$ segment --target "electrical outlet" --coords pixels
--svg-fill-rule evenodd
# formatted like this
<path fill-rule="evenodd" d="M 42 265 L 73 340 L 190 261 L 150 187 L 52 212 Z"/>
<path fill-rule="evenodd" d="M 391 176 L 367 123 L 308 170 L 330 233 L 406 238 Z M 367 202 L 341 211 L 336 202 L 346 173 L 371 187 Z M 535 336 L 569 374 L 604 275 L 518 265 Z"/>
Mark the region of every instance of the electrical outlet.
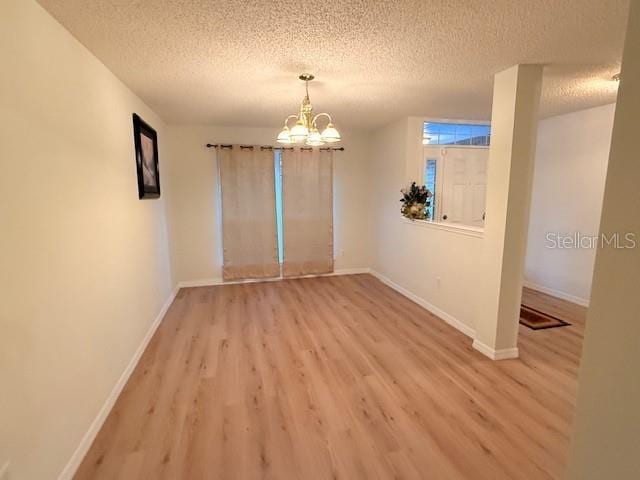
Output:
<path fill-rule="evenodd" d="M 436 277 L 436 284 L 437 288 L 441 288 L 441 277 L 437 276 L 439 277 Z"/>
<path fill-rule="evenodd" d="M 11 462 L 7 461 L 0 468 L 0 480 L 10 480 L 10 470 L 9 472 L 10 463 Z"/>

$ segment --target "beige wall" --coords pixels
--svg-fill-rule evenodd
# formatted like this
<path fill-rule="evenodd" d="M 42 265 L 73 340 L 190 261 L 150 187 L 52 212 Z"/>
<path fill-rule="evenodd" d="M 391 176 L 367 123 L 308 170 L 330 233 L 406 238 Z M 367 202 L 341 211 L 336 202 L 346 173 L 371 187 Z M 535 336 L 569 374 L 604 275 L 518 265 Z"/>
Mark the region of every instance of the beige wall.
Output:
<path fill-rule="evenodd" d="M 177 126 L 169 128 L 169 178 L 172 196 L 169 202 L 174 269 L 177 281 L 219 280 L 221 276 L 222 253 L 218 191 L 218 180 L 215 150 L 205 148 L 206 143 L 226 143 L 274 145 L 278 129 L 262 128 L 200 126 Z M 372 195 L 370 186 L 371 164 L 366 154 L 366 137 L 356 132 L 342 132 L 345 151 L 335 153 L 334 184 L 334 248 L 336 259 L 335 270 L 368 267 L 371 262 L 370 212 Z"/>
<path fill-rule="evenodd" d="M 0 290 L 3 294 L 0 311 L 0 465 L 11 461 L 11 478 L 30 479 L 56 478 L 72 455 L 178 281 L 220 279 L 221 257 L 215 154 L 204 143 L 273 144 L 276 129 L 203 126 L 168 127 L 63 28 L 31 0 L 4 0 L 0 5 L 0 159 Z M 403 220 L 399 212 L 399 189 L 412 179 L 421 180 L 420 118 L 405 118 L 372 133 L 344 132 L 346 152 L 335 154 L 335 239 L 336 269 L 373 267 L 375 271 L 425 302 L 468 333 L 474 330 L 474 293 L 483 275 L 477 261 L 484 239 Z M 159 131 L 163 196 L 159 200 L 138 201 L 130 113 L 137 112 Z M 586 380 L 581 399 L 579 435 L 589 427 L 607 436 L 612 428 L 603 421 L 591 426 L 599 413 L 597 381 L 602 383 L 595 360 L 587 363 L 581 378 Z M 587 343 L 587 354 L 615 358 L 616 346 L 597 344 L 608 340 L 608 331 L 596 328 Z M 583 462 L 594 440 L 579 436 L 574 456 Z M 619 311 L 620 326 L 612 331 L 635 334 L 625 316 L 639 306 Z M 602 282 L 615 282 L 615 276 L 602 275 Z M 623 260 L 636 268 L 635 258 Z"/>
<path fill-rule="evenodd" d="M 567 249 L 549 249 L 546 236 L 549 231 L 566 234 L 597 235 L 598 231 L 615 105 L 611 104 L 546 119 L 539 122 L 526 261 L 525 281 L 556 295 L 584 304 L 588 303 L 595 256 L 595 248 Z"/>
<path fill-rule="evenodd" d="M 2 0 L 0 6 L 0 229 L 0 446 L 0 467 L 7 458 L 11 463 L 11 479 L 56 479 L 74 452 L 172 290 L 164 200 L 138 201 L 131 114 L 137 112 L 159 131 L 161 165 L 166 161 L 166 130 L 161 120 L 37 4 L 30 0 Z"/>
<path fill-rule="evenodd" d="M 400 287 L 428 303 L 449 320 L 456 320 L 470 334 L 474 329 L 474 306 L 472 302 L 459 300 L 470 296 L 480 278 L 476 260 L 482 246 L 482 238 L 473 237 L 461 232 L 452 232 L 430 225 L 409 222 L 401 217 L 400 210 L 400 189 L 410 180 L 420 181 L 421 143 L 421 118 L 411 117 L 400 120 L 373 133 L 371 137 L 370 152 L 371 169 L 374 175 L 372 189 L 375 193 L 373 216 L 374 260 L 372 264 L 373 269 Z"/>
<path fill-rule="evenodd" d="M 596 256 L 590 307 L 588 312 L 579 379 L 572 445 L 567 478 L 572 480 L 637 479 L 640 475 L 640 317 L 640 244 L 636 243 L 635 248 L 614 248 L 610 246 L 599 249 Z M 629 21 L 622 63 L 621 80 L 618 94 L 604 194 L 600 230 L 600 234 L 634 234 L 636 242 L 640 241 L 640 197 L 638 186 L 640 182 L 640 164 L 638 153 L 638 117 L 640 113 L 640 2 L 631 2 Z"/>

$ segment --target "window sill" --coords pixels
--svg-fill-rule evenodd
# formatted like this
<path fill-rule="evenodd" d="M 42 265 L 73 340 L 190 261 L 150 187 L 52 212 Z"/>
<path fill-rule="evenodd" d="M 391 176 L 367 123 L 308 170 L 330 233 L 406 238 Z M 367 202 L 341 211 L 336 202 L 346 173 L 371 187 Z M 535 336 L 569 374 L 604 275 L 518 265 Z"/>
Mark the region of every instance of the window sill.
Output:
<path fill-rule="evenodd" d="M 479 238 L 483 238 L 484 233 L 484 229 L 479 227 L 456 225 L 440 222 L 436 222 L 428 220 L 411 220 L 405 217 L 401 217 L 403 222 L 409 224 L 425 228 L 429 228 L 446 231 L 462 235 Z"/>

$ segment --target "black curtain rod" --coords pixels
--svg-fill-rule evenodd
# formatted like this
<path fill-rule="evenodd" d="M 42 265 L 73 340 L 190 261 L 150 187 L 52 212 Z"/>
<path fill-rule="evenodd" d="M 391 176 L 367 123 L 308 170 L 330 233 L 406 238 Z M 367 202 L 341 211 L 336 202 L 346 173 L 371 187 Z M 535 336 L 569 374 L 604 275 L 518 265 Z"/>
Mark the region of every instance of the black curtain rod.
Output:
<path fill-rule="evenodd" d="M 295 147 L 283 147 L 263 146 L 258 147 L 262 150 L 293 150 Z M 232 148 L 233 145 L 229 144 L 211 144 L 210 143 L 206 144 L 206 148 Z M 324 150 L 345 151 L 344 147 L 323 147 L 318 150 Z M 248 145 L 240 145 L 240 149 L 254 149 L 254 146 Z M 312 147 L 300 147 L 301 150 L 312 150 Z"/>

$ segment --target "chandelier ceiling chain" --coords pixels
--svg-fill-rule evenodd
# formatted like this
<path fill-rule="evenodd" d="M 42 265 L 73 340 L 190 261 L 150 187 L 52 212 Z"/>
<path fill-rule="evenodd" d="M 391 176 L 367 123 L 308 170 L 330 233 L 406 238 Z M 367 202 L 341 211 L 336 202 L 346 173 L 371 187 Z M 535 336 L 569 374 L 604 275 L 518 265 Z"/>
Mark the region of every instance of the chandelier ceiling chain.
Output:
<path fill-rule="evenodd" d="M 299 76 L 299 79 L 305 82 L 305 96 L 301 104 L 299 113 L 296 115 L 290 115 L 285 119 L 283 129 L 278 135 L 277 142 L 283 144 L 304 143 L 309 146 L 320 146 L 329 143 L 339 142 L 341 138 L 339 133 L 333 124 L 331 116 L 327 113 L 323 112 L 314 116 L 313 111 L 313 107 L 310 103 L 308 85 L 314 78 L 313 74 L 304 73 Z M 321 134 L 318 128 L 317 120 L 323 117 L 327 117 L 328 122 Z M 290 129 L 288 125 L 291 119 L 296 119 L 295 125 Z"/>

